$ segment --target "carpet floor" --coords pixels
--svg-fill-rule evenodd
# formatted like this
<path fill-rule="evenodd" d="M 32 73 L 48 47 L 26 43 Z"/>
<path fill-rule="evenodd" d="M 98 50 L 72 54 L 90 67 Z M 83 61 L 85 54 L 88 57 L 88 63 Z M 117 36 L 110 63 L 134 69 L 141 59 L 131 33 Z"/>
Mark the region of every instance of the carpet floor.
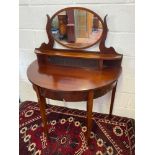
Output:
<path fill-rule="evenodd" d="M 90 141 L 90 145 L 88 146 L 86 141 L 85 134 L 87 130 L 86 123 L 86 112 L 81 110 L 71 109 L 63 107 L 48 105 L 46 111 L 48 122 L 48 130 L 49 134 L 47 139 L 43 131 L 41 118 L 39 108 L 37 102 L 27 101 L 22 103 L 21 102 L 19 113 L 19 154 L 22 155 L 134 155 L 135 149 L 134 121 L 133 119 L 117 116 L 112 116 L 110 119 L 107 114 L 93 113 L 93 128 L 91 134 Z"/>

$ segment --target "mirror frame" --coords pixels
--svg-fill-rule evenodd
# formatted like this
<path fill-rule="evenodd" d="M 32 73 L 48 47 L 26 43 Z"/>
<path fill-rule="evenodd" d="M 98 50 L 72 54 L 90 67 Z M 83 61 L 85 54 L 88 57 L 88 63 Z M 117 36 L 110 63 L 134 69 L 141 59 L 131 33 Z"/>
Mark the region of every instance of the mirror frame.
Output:
<path fill-rule="evenodd" d="M 68 8 L 82 8 L 86 10 L 89 10 L 91 12 L 92 12 L 99 17 L 99 20 L 100 18 L 103 25 L 103 30 L 102 35 L 99 41 L 100 41 L 99 45 L 99 49 L 101 53 L 106 54 L 117 54 L 117 53 L 113 47 L 111 47 L 107 48 L 105 45 L 106 40 L 108 32 L 107 22 L 106 18 L 107 20 L 107 14 L 104 18 L 104 21 L 95 13 L 94 12 L 86 8 L 80 7 L 68 7 L 63 9 L 62 9 L 56 12 L 52 17 L 52 18 L 50 18 L 50 17 L 47 13 L 47 18 L 46 31 L 48 39 L 48 43 L 43 42 L 39 48 L 35 48 L 36 50 L 40 49 L 38 50 L 48 50 L 57 49 L 53 47 L 55 42 L 55 38 L 54 40 L 53 35 L 51 35 L 51 19 L 53 18 L 54 18 L 55 15 L 59 12 Z M 68 46 L 66 50 L 64 49 L 60 49 L 58 50 L 62 50 L 64 51 L 68 50 Z M 76 50 L 83 51 L 83 49 L 75 49 Z M 72 49 L 73 52 L 75 50 L 73 49 Z"/>
<path fill-rule="evenodd" d="M 104 23 L 100 16 L 91 10 L 87 9 L 88 8 L 78 7 L 69 7 L 62 9 L 58 11 L 52 16 L 50 20 L 52 24 L 53 19 L 60 13 L 64 11 L 74 9 L 78 9 L 90 12 L 91 13 L 97 17 L 101 23 L 103 31 L 102 32 L 99 38 L 100 39 L 98 39 L 93 43 L 84 47 L 78 48 L 71 47 L 62 43 L 62 42 L 55 38 L 52 34 L 52 31 L 51 34 L 52 38 L 59 44 L 63 46 L 68 48 L 77 50 L 80 49 L 85 49 L 93 46 L 98 43 L 101 39 L 103 34 L 104 28 Z"/>

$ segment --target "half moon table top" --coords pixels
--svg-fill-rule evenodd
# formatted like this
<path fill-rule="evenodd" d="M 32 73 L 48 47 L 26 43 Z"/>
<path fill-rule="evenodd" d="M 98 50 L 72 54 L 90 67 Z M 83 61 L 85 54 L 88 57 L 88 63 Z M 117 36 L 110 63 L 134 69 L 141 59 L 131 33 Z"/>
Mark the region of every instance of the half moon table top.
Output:
<path fill-rule="evenodd" d="M 28 67 L 27 74 L 29 80 L 34 84 L 43 88 L 49 89 L 55 91 L 67 91 L 65 92 L 72 91 L 70 92 L 77 91 L 87 91 L 96 89 L 104 87 L 109 85 L 115 82 L 118 78 L 121 72 L 121 67 L 111 67 L 105 68 L 102 70 L 96 70 L 84 68 L 78 68 L 65 66 L 53 65 L 43 65 L 39 66 L 37 60 L 36 60 Z"/>

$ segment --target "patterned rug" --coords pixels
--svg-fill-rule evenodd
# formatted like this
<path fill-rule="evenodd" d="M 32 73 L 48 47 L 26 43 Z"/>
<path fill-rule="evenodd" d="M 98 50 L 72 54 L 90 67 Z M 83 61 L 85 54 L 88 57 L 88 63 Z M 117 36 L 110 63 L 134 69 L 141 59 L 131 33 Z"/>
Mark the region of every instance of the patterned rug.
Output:
<path fill-rule="evenodd" d="M 26 101 L 21 104 L 19 112 L 20 112 L 19 125 L 20 129 L 19 130 L 19 144 L 20 149 L 19 151 L 20 155 L 134 155 L 134 145 L 135 141 L 134 130 L 134 120 L 129 118 L 114 116 L 110 118 L 105 114 L 93 113 L 93 128 L 91 134 L 89 147 L 86 140 L 85 133 L 87 131 L 86 122 L 86 112 L 84 111 L 72 109 L 56 106 L 47 105 L 46 111 L 48 120 L 48 128 L 49 134 L 48 138 L 44 135 L 40 113 L 38 105 L 36 102 Z"/>

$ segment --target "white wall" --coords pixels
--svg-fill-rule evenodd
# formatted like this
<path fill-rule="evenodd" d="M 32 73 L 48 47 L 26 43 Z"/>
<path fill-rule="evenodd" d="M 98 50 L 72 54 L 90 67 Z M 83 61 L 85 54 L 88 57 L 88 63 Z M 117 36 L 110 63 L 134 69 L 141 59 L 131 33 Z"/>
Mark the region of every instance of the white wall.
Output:
<path fill-rule="evenodd" d="M 107 47 L 112 46 L 120 53 L 124 55 L 122 64 L 123 72 L 119 80 L 117 90 L 114 107 L 114 114 L 134 118 L 134 80 L 134 64 L 135 60 L 134 49 L 134 0 L 78 0 L 74 0 L 74 2 L 70 0 L 20 0 L 20 23 L 19 27 L 20 37 L 20 64 L 19 68 L 20 72 L 20 95 L 21 101 L 28 100 L 32 100 L 37 101 L 35 93 L 32 88 L 31 84 L 27 78 L 26 71 L 28 66 L 32 61 L 36 59 L 34 52 L 34 48 L 39 47 L 42 42 L 46 42 L 47 38 L 45 30 L 46 22 L 46 14 L 49 14 L 51 16 L 57 11 L 65 7 L 74 6 L 79 6 L 91 9 L 95 12 L 102 18 L 108 13 L 107 23 L 109 28 L 109 32 L 106 44 Z M 111 92 L 104 96 L 94 100 L 94 111 L 102 113 L 108 113 L 109 109 Z M 81 109 L 85 109 L 86 106 L 85 102 L 75 103 L 65 103 L 58 101 L 51 101 L 52 104 L 60 105 L 69 107 Z M 96 45 L 89 50 L 94 50 L 98 49 Z M 60 46 L 56 44 L 57 48 L 64 48 Z"/>

